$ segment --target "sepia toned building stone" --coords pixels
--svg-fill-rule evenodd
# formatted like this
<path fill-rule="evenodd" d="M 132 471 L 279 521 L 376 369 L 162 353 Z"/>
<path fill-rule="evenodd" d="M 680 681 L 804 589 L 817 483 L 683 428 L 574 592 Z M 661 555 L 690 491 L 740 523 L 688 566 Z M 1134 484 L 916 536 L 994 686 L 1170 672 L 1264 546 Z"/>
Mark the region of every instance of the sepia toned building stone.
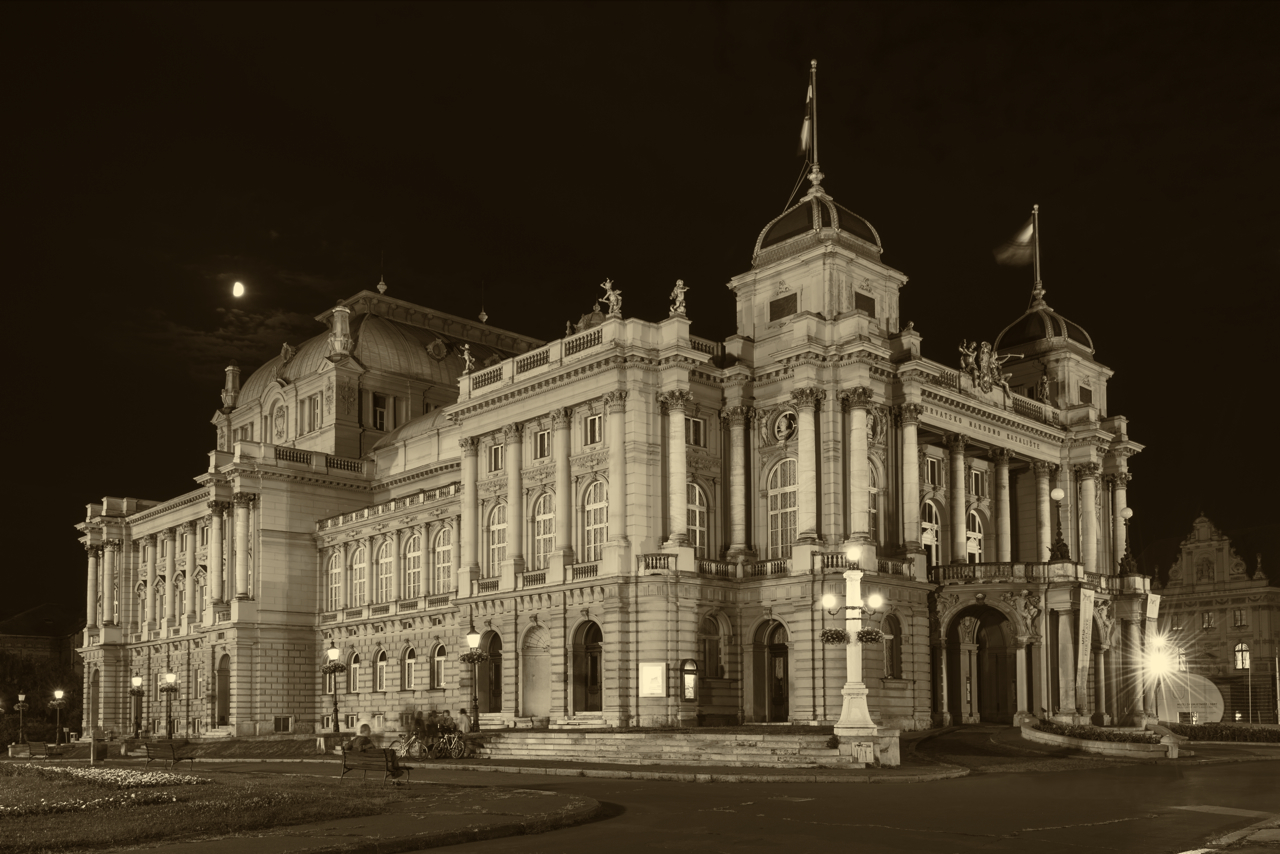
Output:
<path fill-rule="evenodd" d="M 731 279 L 738 331 L 724 342 L 695 336 L 679 282 L 669 316 L 655 323 L 624 315 L 621 293 L 607 281 L 598 307 L 549 344 L 368 290 L 316 317 L 328 330 L 266 363 L 241 384 L 237 365 L 228 366 L 214 448 L 193 492 L 162 502 L 109 498 L 91 506 L 80 527 L 88 554 L 85 708 L 98 729 L 126 730 L 161 713 L 156 679 L 177 673 L 176 728 L 246 734 L 329 730 L 335 698 L 344 730 L 361 719 L 390 730 L 424 709 L 462 708 L 476 692 L 485 726 L 666 726 L 752 722 L 839 723 L 863 733 L 860 703 L 883 734 L 957 721 L 1019 721 L 1030 715 L 1127 723 L 1144 720 L 1153 708 L 1140 663 L 1159 609 L 1145 576 L 1122 573 L 1130 457 L 1141 450 L 1107 400 L 1111 370 L 1097 361 L 1089 335 L 1046 305 L 1043 287 L 992 344 L 962 343 L 961 370 L 923 356 L 923 338 L 899 308 L 906 275 L 884 264 L 879 233 L 826 194 L 816 167 L 806 196 L 760 231 L 749 270 Z M 822 644 L 823 629 L 879 628 L 882 638 Z M 457 659 L 473 626 L 489 659 L 472 671 Z M 876 594 L 885 604 L 854 623 L 845 609 Z M 348 671 L 324 678 L 319 670 L 331 645 Z M 128 694 L 132 676 L 142 677 L 142 697 Z"/>

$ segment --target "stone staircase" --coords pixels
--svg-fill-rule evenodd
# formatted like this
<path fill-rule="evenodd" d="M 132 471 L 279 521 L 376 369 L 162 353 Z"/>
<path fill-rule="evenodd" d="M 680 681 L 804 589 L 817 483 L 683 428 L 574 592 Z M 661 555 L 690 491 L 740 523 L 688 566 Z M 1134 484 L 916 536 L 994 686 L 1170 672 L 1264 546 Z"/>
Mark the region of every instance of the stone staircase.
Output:
<path fill-rule="evenodd" d="M 693 765 L 759 767 L 864 767 L 847 754 L 842 757 L 839 750 L 827 747 L 829 735 L 734 733 L 730 732 L 596 731 L 579 732 L 560 730 L 513 731 L 483 732 L 474 748 L 477 758 L 564 761 L 649 765 Z"/>

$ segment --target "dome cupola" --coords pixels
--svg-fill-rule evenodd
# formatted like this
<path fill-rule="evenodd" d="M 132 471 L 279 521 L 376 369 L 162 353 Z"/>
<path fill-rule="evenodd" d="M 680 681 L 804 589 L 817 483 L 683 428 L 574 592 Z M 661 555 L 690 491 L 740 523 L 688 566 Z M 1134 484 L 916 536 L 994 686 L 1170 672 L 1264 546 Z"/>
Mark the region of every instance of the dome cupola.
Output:
<path fill-rule="evenodd" d="M 809 176 L 812 186 L 803 199 L 767 224 L 760 234 L 754 247 L 753 266 L 757 267 L 784 259 L 826 242 L 834 241 L 865 257 L 878 261 L 883 248 L 875 228 L 864 218 L 835 203 L 822 187 L 820 181 L 824 176 L 815 165 Z"/>
<path fill-rule="evenodd" d="M 1095 353 L 1091 338 L 1084 329 L 1053 310 L 1044 300 L 1045 290 L 1038 282 L 1033 290 L 1033 300 L 1025 313 L 1002 331 L 995 341 L 994 347 L 997 352 L 1025 344 L 1031 352 L 1035 352 L 1074 347 L 1091 356 Z"/>

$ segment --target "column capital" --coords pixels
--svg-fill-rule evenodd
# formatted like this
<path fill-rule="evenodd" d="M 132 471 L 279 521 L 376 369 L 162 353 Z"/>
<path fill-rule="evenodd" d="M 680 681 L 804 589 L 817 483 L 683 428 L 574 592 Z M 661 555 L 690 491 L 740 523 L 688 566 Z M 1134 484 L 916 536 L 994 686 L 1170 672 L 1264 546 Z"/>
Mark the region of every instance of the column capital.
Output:
<path fill-rule="evenodd" d="M 564 407 L 557 407 L 550 412 L 553 425 L 556 428 L 567 428 L 571 422 L 571 413 L 569 409 Z"/>
<path fill-rule="evenodd" d="M 153 533 L 154 534 L 148 534 L 141 538 L 147 546 L 154 547 L 158 541 L 158 535 Z"/>
<path fill-rule="evenodd" d="M 464 456 L 468 456 L 473 457 L 478 455 L 479 438 L 474 436 L 459 437 L 458 442 Z"/>
<path fill-rule="evenodd" d="M 610 412 L 621 412 L 625 407 L 625 403 L 629 393 L 627 390 L 614 390 L 604 394 L 602 397 L 604 403 Z"/>
<path fill-rule="evenodd" d="M 1122 470 L 1121 472 L 1111 473 L 1104 476 L 1104 479 L 1107 483 L 1112 484 L 1120 488 L 1124 488 L 1132 478 L 1132 475 Z"/>
<path fill-rule="evenodd" d="M 1032 466 L 1037 476 L 1046 477 L 1054 472 L 1057 468 L 1056 464 L 1041 460 L 1037 460 L 1033 462 Z"/>
<path fill-rule="evenodd" d="M 228 502 L 217 500 L 209 500 L 207 505 L 212 515 L 220 515 L 225 513 L 228 507 Z"/>
<path fill-rule="evenodd" d="M 872 389 L 865 387 L 859 386 L 841 392 L 839 397 L 843 407 L 846 411 L 854 409 L 868 409 L 872 403 Z"/>
<path fill-rule="evenodd" d="M 161 533 L 166 540 L 172 541 L 176 540 L 178 531 L 176 526 L 163 529 Z"/>
<path fill-rule="evenodd" d="M 693 397 L 690 391 L 678 389 L 659 394 L 658 399 L 664 410 L 668 412 L 684 412 L 693 401 Z"/>
<path fill-rule="evenodd" d="M 84 543 L 84 548 L 91 558 L 96 558 L 100 556 L 102 552 L 102 547 L 100 544 Z"/>
<path fill-rule="evenodd" d="M 107 539 L 103 541 L 103 546 L 107 552 L 119 552 L 122 545 L 121 540 L 117 539 Z"/>
<path fill-rule="evenodd" d="M 754 411 L 752 407 L 740 405 L 726 408 L 722 412 L 720 416 L 732 426 L 737 425 L 744 425 L 751 420 Z"/>
<path fill-rule="evenodd" d="M 990 459 L 998 465 L 1007 466 L 1011 458 L 1012 454 L 1008 448 L 994 447 L 989 450 L 988 455 Z"/>
<path fill-rule="evenodd" d="M 946 435 L 945 444 L 948 450 L 953 453 L 963 454 L 967 443 L 967 437 L 962 434 L 956 433 L 951 433 Z"/>
<path fill-rule="evenodd" d="M 502 433 L 505 441 L 511 443 L 519 441 L 523 433 L 523 424 L 518 422 L 505 425 L 502 429 Z"/>
<path fill-rule="evenodd" d="M 198 523 L 196 520 L 189 520 L 179 524 L 179 526 L 185 533 L 194 533 L 197 527 Z"/>
<path fill-rule="evenodd" d="M 806 409 L 811 410 L 815 409 L 820 401 L 825 400 L 827 396 L 825 391 L 817 387 L 812 386 L 797 389 L 793 389 L 790 393 L 791 401 L 796 408 L 802 410 Z"/>
<path fill-rule="evenodd" d="M 1074 471 L 1077 477 L 1083 480 L 1097 480 L 1101 472 L 1101 468 L 1099 464 L 1095 462 L 1089 462 L 1074 466 Z"/>
<path fill-rule="evenodd" d="M 257 496 L 253 493 L 243 492 L 238 492 L 233 495 L 232 502 L 237 509 L 242 508 L 247 509 L 252 506 Z"/>
<path fill-rule="evenodd" d="M 918 423 L 924 408 L 922 405 L 914 403 L 905 403 L 900 408 L 900 413 L 903 423 Z"/>

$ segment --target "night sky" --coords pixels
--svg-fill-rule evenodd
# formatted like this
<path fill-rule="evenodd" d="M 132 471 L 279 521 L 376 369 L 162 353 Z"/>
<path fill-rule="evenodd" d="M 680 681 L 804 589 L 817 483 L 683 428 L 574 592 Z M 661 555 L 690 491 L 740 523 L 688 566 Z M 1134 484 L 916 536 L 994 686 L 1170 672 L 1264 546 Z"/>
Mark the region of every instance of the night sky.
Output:
<path fill-rule="evenodd" d="M 810 58 L 818 59 L 818 137 L 826 190 L 879 229 L 886 263 L 908 274 L 901 312 L 924 336 L 924 356 L 956 368 L 960 339 L 992 340 L 1028 306 L 1031 269 L 996 267 L 990 250 L 1015 232 L 1038 202 L 1046 302 L 1092 334 L 1098 360 L 1115 370 L 1108 401 L 1146 450 L 1130 461 L 1134 544 L 1164 567 L 1200 512 L 1251 545 L 1275 541 L 1270 442 L 1258 430 L 1273 420 L 1277 299 L 1280 79 L 1274 40 L 1280 21 L 1276 4 L 588 4 L 93 4 L 7 5 L 6 174 L 10 362 L 24 377 L 11 391 L 10 544 L 0 617 L 48 600 L 84 602 L 85 559 L 73 527 L 103 495 L 166 499 L 193 489 L 216 438 L 211 424 L 229 358 L 251 371 L 282 349 L 325 331 L 312 317 L 385 276 L 390 295 L 469 318 L 486 308 L 490 324 L 549 340 L 592 305 L 606 276 L 625 291 L 625 315 L 662 320 L 675 278 L 685 280 L 694 334 L 719 340 L 735 332 L 729 277 L 748 270 L 756 235 L 781 210 L 804 165 L 796 153 Z M 250 288 L 240 301 L 229 294 L 236 279 Z M 1278 579 L 1274 550 L 1265 566 Z"/>

